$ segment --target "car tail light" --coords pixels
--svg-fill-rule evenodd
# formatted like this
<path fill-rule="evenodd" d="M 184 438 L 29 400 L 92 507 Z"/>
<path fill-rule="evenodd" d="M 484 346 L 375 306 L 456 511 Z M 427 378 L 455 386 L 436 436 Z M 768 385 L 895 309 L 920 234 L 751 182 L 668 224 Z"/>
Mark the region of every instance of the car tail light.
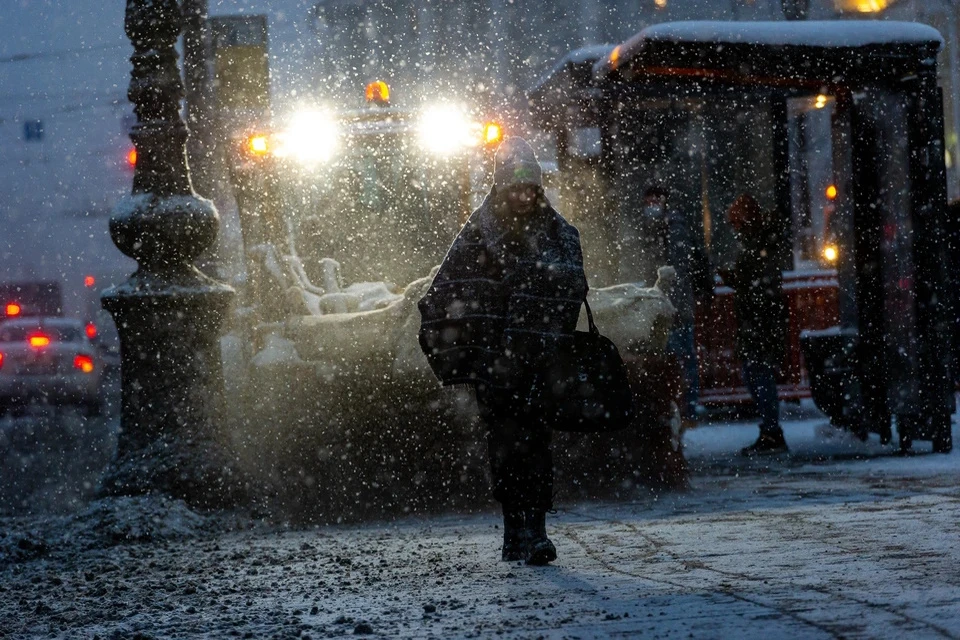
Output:
<path fill-rule="evenodd" d="M 94 323 L 91 322 L 86 324 L 85 329 L 85 333 L 88 338 L 92 340 L 98 335 L 98 331 Z"/>
<path fill-rule="evenodd" d="M 2 353 L 0 353 L 0 369 L 2 369 L 3 365 L 4 358 L 4 354 Z"/>
<path fill-rule="evenodd" d="M 94 369 L 94 364 L 93 359 L 91 356 L 83 354 L 77 354 L 74 359 L 74 367 L 85 373 L 91 373 Z"/>
<path fill-rule="evenodd" d="M 31 347 L 38 348 L 43 348 L 49 346 L 51 341 L 49 336 L 41 333 L 36 333 L 38 334 L 33 334 L 28 337 L 28 341 Z"/>
<path fill-rule="evenodd" d="M 6 303 L 5 310 L 6 316 L 11 317 L 15 317 L 20 315 L 22 311 L 21 304 L 15 303 Z"/>

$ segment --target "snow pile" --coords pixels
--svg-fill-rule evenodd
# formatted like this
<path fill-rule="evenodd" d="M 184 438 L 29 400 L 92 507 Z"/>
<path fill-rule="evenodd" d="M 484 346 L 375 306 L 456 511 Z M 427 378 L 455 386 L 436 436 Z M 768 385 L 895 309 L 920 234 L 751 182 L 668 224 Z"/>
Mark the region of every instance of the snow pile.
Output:
<path fill-rule="evenodd" d="M 183 501 L 152 496 L 105 498 L 91 503 L 79 513 L 69 516 L 30 518 L 5 518 L 0 535 L 0 566 L 52 554 L 69 553 L 79 550 L 104 548 L 119 544 L 184 540 L 209 533 L 214 525 L 213 516 L 205 516 L 192 511 Z"/>
<path fill-rule="evenodd" d="M 286 304 L 278 316 L 266 299 L 240 320 L 236 336 L 221 341 L 225 365 L 234 373 L 248 348 L 247 368 L 227 384 L 230 427 L 227 432 L 228 446 L 238 452 L 240 466 L 273 496 L 283 516 L 333 522 L 391 513 L 472 507 L 487 498 L 485 441 L 472 394 L 468 390 L 441 388 L 419 346 L 420 315 L 417 304 L 432 283 L 435 272 L 413 281 L 400 292 L 388 282 L 368 282 L 342 286 L 336 261 L 324 260 L 321 286 L 310 283 L 295 257 L 282 257 L 274 250 L 262 252 L 264 287 L 286 292 Z M 675 311 L 662 289 L 627 283 L 589 291 L 589 302 L 599 329 L 613 340 L 625 355 L 662 350 Z M 671 484 L 675 475 L 641 470 L 651 439 L 652 418 L 628 433 L 605 437 L 559 437 L 576 451 L 558 457 L 558 475 L 572 478 L 590 474 L 590 490 L 602 483 L 617 488 L 641 483 Z M 673 269 L 665 268 L 660 285 L 667 288 Z"/>

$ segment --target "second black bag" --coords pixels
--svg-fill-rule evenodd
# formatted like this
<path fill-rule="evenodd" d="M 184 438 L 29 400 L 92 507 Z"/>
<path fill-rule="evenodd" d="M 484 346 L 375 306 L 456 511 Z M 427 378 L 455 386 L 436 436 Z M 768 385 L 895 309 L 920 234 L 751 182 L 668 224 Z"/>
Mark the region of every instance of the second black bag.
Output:
<path fill-rule="evenodd" d="M 607 432 L 627 428 L 635 416 L 635 406 L 624 363 L 616 346 L 597 329 L 589 305 L 584 298 L 590 331 L 576 331 L 572 348 L 558 354 L 546 373 L 542 399 L 545 411 L 555 429 L 562 431 L 593 433 Z"/>

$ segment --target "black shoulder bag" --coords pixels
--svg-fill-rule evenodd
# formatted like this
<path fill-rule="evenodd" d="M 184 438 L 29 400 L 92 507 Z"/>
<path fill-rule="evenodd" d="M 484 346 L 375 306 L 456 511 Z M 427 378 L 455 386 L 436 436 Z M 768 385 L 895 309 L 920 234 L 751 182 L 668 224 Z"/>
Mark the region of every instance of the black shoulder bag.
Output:
<path fill-rule="evenodd" d="M 614 342 L 600 334 L 585 296 L 583 302 L 586 309 L 590 331 L 575 331 L 572 347 L 557 354 L 546 373 L 542 399 L 546 413 L 556 430 L 589 433 L 607 432 L 627 428 L 635 416 L 636 410 L 624 363 Z"/>

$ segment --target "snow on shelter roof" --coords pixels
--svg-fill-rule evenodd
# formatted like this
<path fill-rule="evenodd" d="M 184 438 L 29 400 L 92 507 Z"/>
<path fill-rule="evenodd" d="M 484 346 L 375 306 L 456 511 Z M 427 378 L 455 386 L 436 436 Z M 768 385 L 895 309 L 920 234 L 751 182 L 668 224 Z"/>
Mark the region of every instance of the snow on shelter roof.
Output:
<path fill-rule="evenodd" d="M 943 38 L 936 29 L 919 23 L 870 20 L 835 20 L 831 21 L 767 21 L 745 22 L 721 21 L 691 21 L 662 23 L 648 27 L 626 41 L 606 58 L 595 65 L 594 72 L 599 78 L 632 63 L 643 64 L 648 61 L 642 59 L 650 49 L 668 47 L 712 52 L 716 56 L 727 46 L 732 49 L 749 49 L 756 53 L 794 49 L 808 51 L 816 48 L 826 55 L 830 49 L 843 52 L 860 49 L 868 49 L 896 55 L 904 51 L 932 47 L 935 52 L 943 45 Z"/>

